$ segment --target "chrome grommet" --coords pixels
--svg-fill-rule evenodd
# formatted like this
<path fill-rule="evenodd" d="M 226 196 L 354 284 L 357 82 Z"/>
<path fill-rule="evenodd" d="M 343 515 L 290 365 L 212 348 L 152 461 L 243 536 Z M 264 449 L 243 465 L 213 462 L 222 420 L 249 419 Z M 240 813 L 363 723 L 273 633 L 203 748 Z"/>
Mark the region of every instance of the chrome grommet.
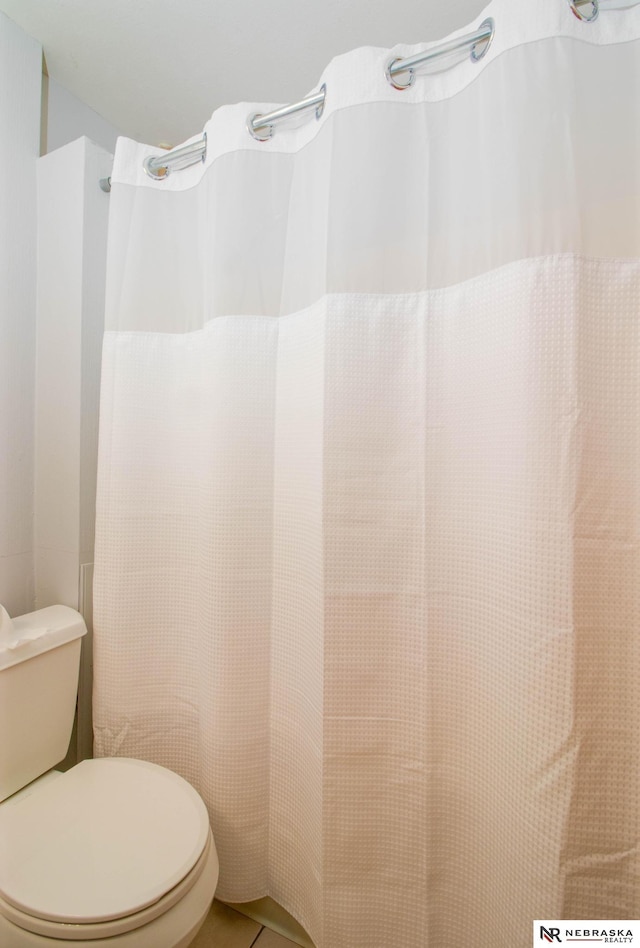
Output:
<path fill-rule="evenodd" d="M 252 137 L 256 140 L 262 142 L 267 141 L 273 137 L 274 129 L 273 125 L 260 126 L 260 124 L 254 125 L 257 119 L 263 118 L 261 113 L 254 113 L 247 118 L 247 128 Z M 257 129 L 265 129 L 260 134 Z"/>
<path fill-rule="evenodd" d="M 569 4 L 574 15 L 583 22 L 592 22 L 596 20 L 599 14 L 599 0 L 568 0 Z M 586 6 L 591 6 L 591 14 L 587 15 L 582 12 L 580 8 Z"/>
<path fill-rule="evenodd" d="M 385 76 L 390 85 L 397 90 L 402 91 L 412 86 L 415 80 L 415 71 L 410 67 L 406 70 L 409 74 L 408 79 L 406 83 L 400 83 L 396 78 L 397 73 L 392 75 L 391 69 L 397 64 L 403 61 L 400 57 L 389 61 L 385 70 Z M 398 69 L 398 73 L 402 71 Z"/>
<path fill-rule="evenodd" d="M 166 165 L 162 165 L 154 169 L 153 164 L 158 161 L 158 156 L 148 156 L 143 162 L 143 168 L 146 174 L 154 180 L 158 181 L 162 181 L 169 175 L 170 171 L 169 167 Z"/>
<path fill-rule="evenodd" d="M 495 21 L 491 17 L 484 20 L 478 30 L 489 29 L 489 35 L 473 44 L 471 48 L 470 57 L 473 62 L 479 62 L 485 56 L 491 45 L 495 34 Z"/>

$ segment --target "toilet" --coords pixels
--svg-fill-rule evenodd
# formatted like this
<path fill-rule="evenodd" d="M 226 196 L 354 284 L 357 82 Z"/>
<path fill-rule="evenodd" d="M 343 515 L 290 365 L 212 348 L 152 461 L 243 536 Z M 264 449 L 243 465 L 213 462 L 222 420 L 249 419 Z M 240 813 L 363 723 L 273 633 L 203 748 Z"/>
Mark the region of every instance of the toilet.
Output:
<path fill-rule="evenodd" d="M 81 640 L 87 629 L 81 616 L 72 608 L 56 605 L 11 620 L 0 605 L 0 946 L 15 948 L 185 948 L 193 941 L 209 910 L 218 880 L 219 865 L 206 807 L 194 788 L 180 776 L 153 763 L 125 758 L 85 760 L 63 773 L 52 769 L 66 756 L 74 719 Z"/>

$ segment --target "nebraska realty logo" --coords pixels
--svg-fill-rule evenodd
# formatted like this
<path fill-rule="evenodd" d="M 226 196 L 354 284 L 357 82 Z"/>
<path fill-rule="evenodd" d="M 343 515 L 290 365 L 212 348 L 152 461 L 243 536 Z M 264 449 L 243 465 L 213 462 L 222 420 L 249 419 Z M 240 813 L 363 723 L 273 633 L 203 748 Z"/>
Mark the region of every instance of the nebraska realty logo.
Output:
<path fill-rule="evenodd" d="M 559 920 L 549 921 L 536 920 L 534 924 L 533 939 L 533 946 L 566 944 L 577 945 L 592 945 L 597 942 L 604 944 L 634 944 L 634 935 L 637 936 L 636 947 L 640 941 L 640 921 L 634 921 L 604 920 L 592 921 Z"/>

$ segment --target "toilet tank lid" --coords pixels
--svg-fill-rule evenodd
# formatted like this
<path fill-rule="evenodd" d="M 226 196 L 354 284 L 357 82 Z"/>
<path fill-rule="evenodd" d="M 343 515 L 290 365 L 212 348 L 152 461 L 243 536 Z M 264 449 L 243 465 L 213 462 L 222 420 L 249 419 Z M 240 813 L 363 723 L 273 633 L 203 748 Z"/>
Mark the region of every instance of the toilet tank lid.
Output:
<path fill-rule="evenodd" d="M 12 619 L 9 631 L 0 641 L 0 671 L 83 636 L 87 631 L 83 618 L 75 609 L 62 605 L 53 605 Z"/>

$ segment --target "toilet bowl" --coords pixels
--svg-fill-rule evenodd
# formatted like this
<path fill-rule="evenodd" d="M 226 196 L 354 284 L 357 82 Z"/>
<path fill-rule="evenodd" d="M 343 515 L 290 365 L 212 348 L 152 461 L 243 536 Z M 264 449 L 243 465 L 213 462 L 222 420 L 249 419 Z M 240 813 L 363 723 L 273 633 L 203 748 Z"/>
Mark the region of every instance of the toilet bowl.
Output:
<path fill-rule="evenodd" d="M 12 748 L 8 756 L 0 751 L 0 786 L 6 797 L 0 805 L 0 945 L 9 948 L 83 948 L 184 948 L 191 943 L 209 910 L 217 883 L 219 866 L 206 807 L 194 788 L 180 776 L 156 764 L 125 758 L 104 758 L 83 761 L 65 773 L 44 770 L 34 760 L 48 757 L 40 747 L 30 751 L 27 732 L 19 761 Z M 56 656 L 57 664 L 75 661 L 77 685 L 77 655 L 71 657 L 69 646 L 79 646 L 79 633 L 72 640 L 60 630 L 68 619 L 78 625 L 78 615 L 43 610 L 25 623 L 15 620 L 26 647 L 12 644 L 3 658 L 0 642 L 0 704 L 15 711 L 15 702 L 25 695 L 25 683 L 33 684 L 47 673 L 46 655 L 67 650 L 67 657 Z M 41 628 L 45 621 L 49 634 L 24 636 L 24 629 Z M 27 688 L 28 697 L 40 707 L 42 694 Z M 24 777 L 35 770 L 42 774 L 25 786 Z M 12 693 L 8 671 L 20 676 Z M 38 650 L 44 639 L 51 647 Z M 58 685 L 51 690 L 58 702 Z M 8 734 L 0 733 L 0 745 Z M 8 693 L 14 700 L 5 705 Z M 3 733 L 8 722 L 0 721 Z"/>

